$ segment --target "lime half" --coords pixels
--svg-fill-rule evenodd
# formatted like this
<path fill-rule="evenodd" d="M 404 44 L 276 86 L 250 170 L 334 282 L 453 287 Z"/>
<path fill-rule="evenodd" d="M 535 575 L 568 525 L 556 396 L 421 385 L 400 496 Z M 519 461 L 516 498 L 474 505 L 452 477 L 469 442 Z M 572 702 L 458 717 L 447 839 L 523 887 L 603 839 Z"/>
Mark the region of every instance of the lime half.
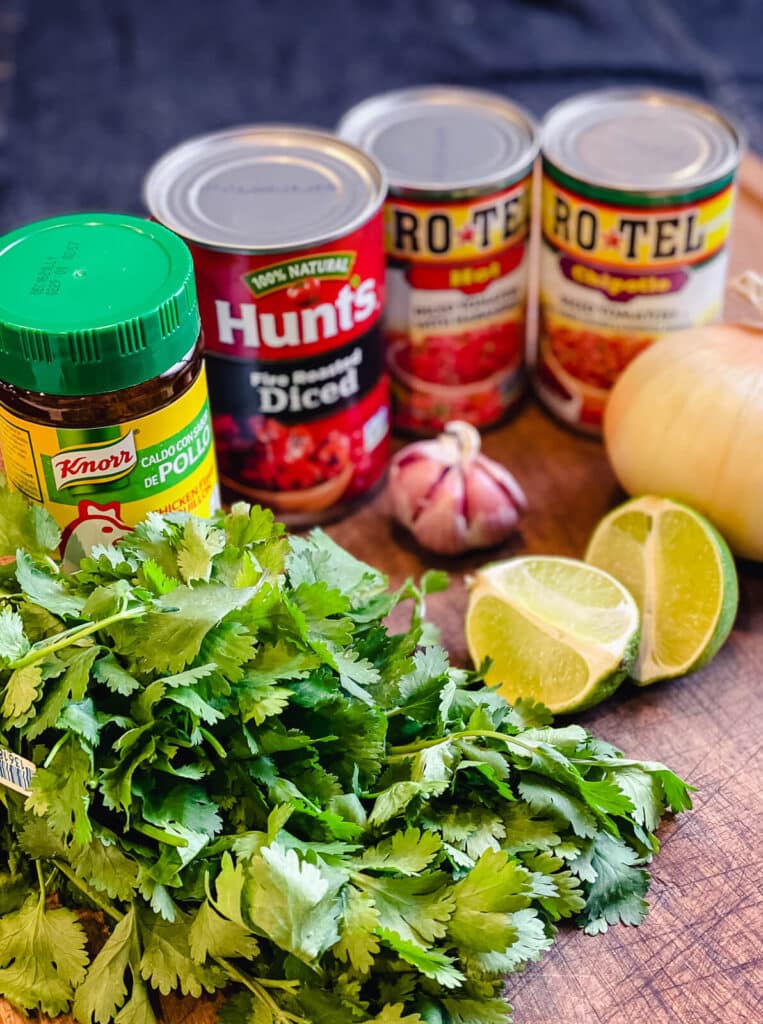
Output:
<path fill-rule="evenodd" d="M 645 496 L 627 502 L 615 509 L 598 524 L 590 541 L 585 557 L 588 562 L 607 571 L 623 583 L 634 596 L 642 615 L 642 628 L 639 654 L 632 673 L 635 680 L 642 685 L 685 674 L 702 667 L 717 653 L 731 631 L 738 604 L 738 582 L 733 558 L 726 543 L 716 529 L 701 515 L 685 505 L 661 497 Z"/>
<path fill-rule="evenodd" d="M 466 619 L 466 635 L 470 656 L 477 667 L 488 657 L 493 661 L 485 676 L 488 685 L 496 685 L 509 703 L 520 697 L 530 697 L 547 705 L 554 713 L 565 713 L 591 706 L 609 696 L 629 673 L 639 646 L 639 613 L 635 601 L 622 584 L 603 571 L 573 559 L 543 556 L 527 556 L 489 565 L 476 574 L 472 584 Z"/>

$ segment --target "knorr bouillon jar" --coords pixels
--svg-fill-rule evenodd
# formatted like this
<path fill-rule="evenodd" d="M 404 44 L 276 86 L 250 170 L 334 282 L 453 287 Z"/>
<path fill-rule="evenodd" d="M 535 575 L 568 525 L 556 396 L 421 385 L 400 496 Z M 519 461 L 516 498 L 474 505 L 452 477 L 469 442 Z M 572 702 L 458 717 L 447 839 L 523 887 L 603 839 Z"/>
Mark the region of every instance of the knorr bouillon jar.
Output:
<path fill-rule="evenodd" d="M 0 238 L 0 441 L 8 483 L 31 501 L 46 506 L 63 530 L 61 548 L 65 563 L 72 568 L 96 545 L 114 544 L 151 510 L 209 515 L 219 504 L 205 372 L 201 356 L 200 325 L 191 256 L 183 241 L 162 226 L 139 218 L 110 214 L 77 214 L 36 222 Z"/>

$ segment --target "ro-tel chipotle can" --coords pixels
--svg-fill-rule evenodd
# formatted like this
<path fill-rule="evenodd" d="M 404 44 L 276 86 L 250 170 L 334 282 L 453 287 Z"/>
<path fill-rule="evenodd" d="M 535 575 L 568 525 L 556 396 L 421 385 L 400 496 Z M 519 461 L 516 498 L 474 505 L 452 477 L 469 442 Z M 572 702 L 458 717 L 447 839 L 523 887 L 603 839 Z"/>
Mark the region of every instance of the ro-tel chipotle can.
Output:
<path fill-rule="evenodd" d="M 482 427 L 498 421 L 521 395 L 524 383 L 523 367 L 532 171 L 538 148 L 536 128 L 528 115 L 504 98 L 475 90 L 446 87 L 424 87 L 391 92 L 366 100 L 349 111 L 340 122 L 338 133 L 365 149 L 379 162 L 389 178 L 390 190 L 385 210 L 385 244 L 387 255 L 387 304 L 384 319 L 388 363 L 392 380 L 394 424 L 401 430 L 432 434 L 454 417 Z"/>
<path fill-rule="evenodd" d="M 387 182 L 371 158 L 330 134 L 290 126 L 268 125 L 233 129 L 192 139 L 169 152 L 149 170 L 143 194 L 152 216 L 182 236 L 193 253 L 205 345 L 207 371 L 221 484 L 227 497 L 240 497 L 270 505 L 291 523 L 308 524 L 336 516 L 382 481 L 389 454 L 389 382 L 384 366 L 379 321 L 385 295 L 382 208 Z"/>
<path fill-rule="evenodd" d="M 606 396 L 619 374 L 636 354 L 668 332 L 718 319 L 722 312 L 735 177 L 743 144 L 739 129 L 708 105 L 677 94 L 643 90 L 606 90 L 577 96 L 552 108 L 542 124 L 543 173 L 540 313 L 535 385 L 543 402 L 564 421 L 588 432 L 599 433 Z"/>

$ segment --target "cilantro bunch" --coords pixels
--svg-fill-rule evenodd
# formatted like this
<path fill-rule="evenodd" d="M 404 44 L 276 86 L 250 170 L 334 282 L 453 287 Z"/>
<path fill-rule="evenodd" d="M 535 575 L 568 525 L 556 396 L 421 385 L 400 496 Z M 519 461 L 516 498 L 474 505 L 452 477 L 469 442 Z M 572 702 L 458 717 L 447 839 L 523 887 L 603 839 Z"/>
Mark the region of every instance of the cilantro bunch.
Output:
<path fill-rule="evenodd" d="M 240 505 L 213 520 L 152 515 L 115 549 L 99 549 L 70 576 L 49 556 L 58 543 L 58 530 L 45 514 L 0 489 L 0 549 L 16 555 L 0 568 L 0 744 L 37 765 L 28 798 L 3 787 L 0 878 L 0 994 L 20 1008 L 53 1015 L 70 1010 L 81 1024 L 155 1024 L 158 994 L 228 991 L 220 1020 L 233 1024 L 498 1024 L 509 1018 L 503 979 L 549 948 L 560 920 L 571 917 L 590 933 L 642 921 L 657 826 L 664 811 L 690 807 L 686 785 L 661 764 L 632 761 L 574 724 L 555 728 L 545 708 L 521 701 L 511 707 L 475 674 L 452 667 L 424 616 L 425 595 L 445 584 L 438 573 L 391 594 L 381 573 L 357 561 L 320 532 L 289 538 L 266 510 Z M 401 601 L 411 601 L 410 628 L 394 635 L 384 625 L 389 612 Z M 101 921 L 101 943 L 88 944 L 86 929 Z"/>

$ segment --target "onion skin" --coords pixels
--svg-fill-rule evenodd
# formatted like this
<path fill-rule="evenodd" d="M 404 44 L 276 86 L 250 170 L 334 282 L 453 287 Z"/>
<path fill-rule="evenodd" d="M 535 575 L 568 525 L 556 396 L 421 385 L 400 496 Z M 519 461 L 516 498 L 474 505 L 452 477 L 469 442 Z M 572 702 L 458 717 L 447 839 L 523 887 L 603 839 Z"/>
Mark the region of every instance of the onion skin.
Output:
<path fill-rule="evenodd" d="M 706 515 L 722 533 L 737 556 L 763 561 L 763 331 L 747 325 L 715 325 L 682 331 L 661 340 L 635 358 L 620 377 L 610 395 L 604 415 L 604 440 L 609 460 L 620 483 L 631 496 L 650 493 L 681 500 Z"/>

